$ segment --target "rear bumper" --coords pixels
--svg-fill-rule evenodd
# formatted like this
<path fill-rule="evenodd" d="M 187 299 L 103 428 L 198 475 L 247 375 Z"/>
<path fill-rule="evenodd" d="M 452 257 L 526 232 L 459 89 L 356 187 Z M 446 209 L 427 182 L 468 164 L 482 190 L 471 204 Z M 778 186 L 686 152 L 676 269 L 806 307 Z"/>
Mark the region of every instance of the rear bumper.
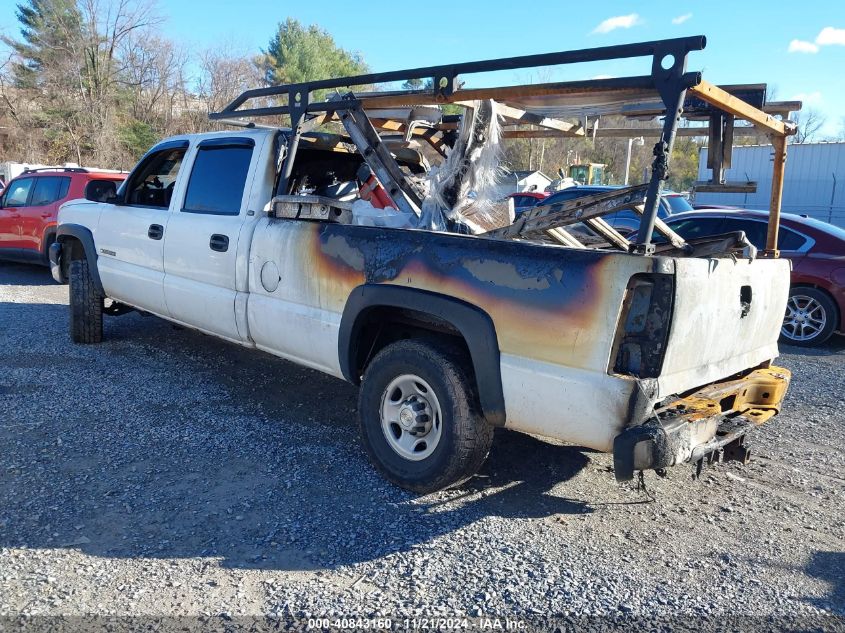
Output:
<path fill-rule="evenodd" d="M 57 241 L 51 244 L 48 250 L 49 263 L 52 276 L 57 283 L 63 284 L 67 282 L 62 273 L 62 244 Z"/>
<path fill-rule="evenodd" d="M 700 469 L 702 465 L 716 461 L 736 459 L 745 461 L 750 453 L 744 446 L 744 436 L 750 431 L 763 424 L 779 412 L 791 378 L 790 371 L 772 366 L 753 370 L 739 377 L 711 384 L 687 396 L 657 408 L 653 417 L 642 425 L 628 428 L 614 439 L 614 466 L 616 479 L 620 481 L 632 480 L 636 470 L 661 469 L 684 463 L 694 463 Z"/>

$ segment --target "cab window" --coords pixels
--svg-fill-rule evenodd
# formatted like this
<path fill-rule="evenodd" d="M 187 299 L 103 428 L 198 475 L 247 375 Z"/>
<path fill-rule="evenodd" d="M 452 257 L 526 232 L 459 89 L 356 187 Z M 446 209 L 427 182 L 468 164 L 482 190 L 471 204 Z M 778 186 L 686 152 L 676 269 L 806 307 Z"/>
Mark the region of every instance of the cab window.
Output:
<path fill-rule="evenodd" d="M 253 149 L 251 144 L 210 144 L 201 144 L 194 161 L 182 211 L 184 212 L 219 215 L 238 215 L 240 211 Z"/>
<path fill-rule="evenodd" d="M 186 151 L 183 147 L 171 149 L 166 149 L 148 156 L 131 177 L 126 192 L 126 203 L 130 205 L 163 208 L 168 208 L 172 197 L 178 173 Z"/>
<path fill-rule="evenodd" d="M 20 207 L 27 206 L 33 184 L 35 180 L 34 178 L 21 178 L 11 182 L 5 193 L 3 206 L 8 207 Z"/>
<path fill-rule="evenodd" d="M 70 184 L 70 177 L 59 177 L 41 176 L 36 179 L 34 187 L 30 206 L 45 206 L 62 199 L 66 197 Z"/>

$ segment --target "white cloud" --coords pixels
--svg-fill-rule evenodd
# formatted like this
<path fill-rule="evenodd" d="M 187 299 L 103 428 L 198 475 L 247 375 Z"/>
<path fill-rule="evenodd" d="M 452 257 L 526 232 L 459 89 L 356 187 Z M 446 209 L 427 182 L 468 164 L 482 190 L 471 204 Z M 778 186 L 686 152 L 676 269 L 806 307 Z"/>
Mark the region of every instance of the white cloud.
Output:
<path fill-rule="evenodd" d="M 799 93 L 792 96 L 791 100 L 797 101 L 801 101 L 805 107 L 813 105 L 817 105 L 823 101 L 822 94 L 818 91 L 815 91 L 807 93 Z"/>
<path fill-rule="evenodd" d="M 676 17 L 671 20 L 674 25 L 679 25 L 685 22 L 691 18 L 693 14 L 691 13 L 687 13 Z"/>
<path fill-rule="evenodd" d="M 630 28 L 640 23 L 641 21 L 640 17 L 637 13 L 621 16 L 615 16 L 607 19 L 600 23 L 591 33 L 607 33 L 620 28 Z"/>
<path fill-rule="evenodd" d="M 788 52 L 792 53 L 796 52 L 801 53 L 818 53 L 819 47 L 811 42 L 795 39 L 790 42 L 788 49 Z"/>
<path fill-rule="evenodd" d="M 822 29 L 816 38 L 815 43 L 820 46 L 833 45 L 840 45 L 845 46 L 845 29 L 839 29 L 829 26 Z"/>
<path fill-rule="evenodd" d="M 594 80 L 608 79 L 615 78 L 615 76 L 611 75 L 604 74 L 600 74 L 592 77 L 591 79 Z"/>

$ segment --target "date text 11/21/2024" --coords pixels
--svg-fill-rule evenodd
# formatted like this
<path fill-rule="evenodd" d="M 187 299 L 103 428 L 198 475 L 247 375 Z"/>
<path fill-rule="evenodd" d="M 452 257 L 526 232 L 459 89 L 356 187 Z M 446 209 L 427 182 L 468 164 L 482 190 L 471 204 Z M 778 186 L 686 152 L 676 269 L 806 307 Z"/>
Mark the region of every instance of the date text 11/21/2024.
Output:
<path fill-rule="evenodd" d="M 334 629 L 349 630 L 367 630 L 382 631 L 398 629 L 403 630 L 494 630 L 511 631 L 526 630 L 527 626 L 526 622 L 521 620 L 508 618 L 488 617 L 481 616 L 476 618 L 456 617 L 452 618 L 444 617 L 430 617 L 405 618 L 395 621 L 389 618 L 309 618 L 308 623 L 308 630 L 330 630 Z"/>

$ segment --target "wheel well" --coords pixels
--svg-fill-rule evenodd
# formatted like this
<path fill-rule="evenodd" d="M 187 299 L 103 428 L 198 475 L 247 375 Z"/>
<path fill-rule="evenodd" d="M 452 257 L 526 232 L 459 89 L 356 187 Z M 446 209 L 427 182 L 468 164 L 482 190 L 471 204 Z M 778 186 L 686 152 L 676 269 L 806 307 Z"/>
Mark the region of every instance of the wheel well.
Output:
<path fill-rule="evenodd" d="M 42 254 L 47 257 L 49 250 L 50 245 L 56 241 L 56 231 L 55 227 L 51 227 L 45 231 L 42 241 Z"/>
<path fill-rule="evenodd" d="M 86 256 L 84 247 L 81 241 L 72 237 L 68 237 L 62 240 L 63 249 L 67 255 L 66 260 L 69 261 L 81 259 L 84 259 Z"/>
<path fill-rule="evenodd" d="M 62 269 L 61 273 L 65 280 L 69 280 L 70 266 L 71 261 L 83 259 L 86 257 L 84 246 L 80 240 L 73 237 L 65 237 L 61 241 L 64 255 L 61 262 Z"/>
<path fill-rule="evenodd" d="M 354 360 L 355 376 L 360 377 L 370 361 L 380 350 L 396 341 L 417 338 L 435 340 L 449 347 L 466 359 L 465 367 L 471 380 L 476 382 L 467 341 L 454 325 L 443 319 L 426 313 L 410 309 L 387 306 L 374 306 L 358 316 L 359 321 L 356 325 L 358 333 L 354 347 Z"/>
<path fill-rule="evenodd" d="M 498 340 L 494 323 L 488 314 L 476 306 L 458 299 L 423 290 L 389 285 L 365 284 L 354 289 L 348 299 L 342 316 L 338 336 L 338 350 L 341 373 L 350 383 L 359 384 L 365 367 L 376 352 L 394 341 L 411 338 L 432 339 L 452 353 L 461 355 L 466 361 L 461 363 L 476 389 L 483 412 L 488 421 L 495 426 L 505 426 L 506 420 Z"/>

